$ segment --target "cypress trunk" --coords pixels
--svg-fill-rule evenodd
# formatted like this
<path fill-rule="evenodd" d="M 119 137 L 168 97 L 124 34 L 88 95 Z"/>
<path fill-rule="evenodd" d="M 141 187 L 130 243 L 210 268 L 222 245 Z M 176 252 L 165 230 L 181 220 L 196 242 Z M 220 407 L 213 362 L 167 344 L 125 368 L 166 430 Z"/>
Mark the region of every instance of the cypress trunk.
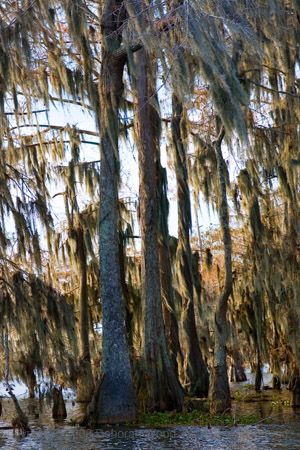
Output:
<path fill-rule="evenodd" d="M 247 381 L 247 379 L 243 365 L 243 359 L 241 354 L 238 348 L 233 348 L 231 352 L 232 362 L 231 380 L 229 381 L 236 382 L 240 382 Z"/>
<path fill-rule="evenodd" d="M 181 410 L 183 403 L 183 392 L 176 375 L 168 352 L 163 322 L 158 249 L 158 212 L 155 173 L 155 161 L 153 128 L 151 128 L 151 114 L 149 100 L 149 92 L 146 55 L 144 50 L 140 50 L 135 56 L 135 122 L 138 145 L 139 171 L 140 221 L 142 247 L 142 294 L 144 314 L 144 351 L 145 379 L 149 397 L 147 405 L 151 411 Z"/>
<path fill-rule="evenodd" d="M 273 375 L 272 382 L 272 389 L 277 390 L 281 390 L 281 382 L 280 377 L 275 375 L 274 377 Z"/>
<path fill-rule="evenodd" d="M 118 115 L 120 102 L 123 92 L 123 71 L 125 59 L 115 56 L 114 52 L 119 49 L 121 42 L 119 32 L 122 22 L 122 1 L 107 1 L 103 4 L 101 21 L 102 41 L 101 55 L 102 63 L 99 81 L 101 116 L 100 121 L 101 142 L 100 191 L 100 274 L 103 328 L 103 340 L 101 377 L 102 381 L 101 388 L 95 390 L 95 395 L 89 409 L 89 417 L 93 424 L 126 422 L 136 420 L 136 408 L 128 346 L 126 339 L 125 318 L 122 296 L 118 235 L 119 220 L 118 201 L 119 167 L 118 147 L 119 125 Z"/>
<path fill-rule="evenodd" d="M 27 355 L 25 364 L 25 372 L 26 376 L 25 376 L 24 380 L 28 388 L 28 397 L 32 400 L 35 396 L 35 389 L 37 386 L 36 376 L 34 370 L 35 354 L 30 354 L 32 355 Z"/>
<path fill-rule="evenodd" d="M 194 288 L 193 283 L 192 254 L 190 244 L 191 212 L 186 159 L 186 152 L 181 129 L 181 125 L 183 109 L 175 94 L 172 97 L 173 112 L 172 121 L 172 136 L 177 187 L 178 207 L 178 245 L 176 258 L 178 261 L 179 266 L 177 270 L 178 284 L 178 290 L 182 300 L 182 322 L 184 334 L 186 358 L 185 361 L 185 388 L 190 395 L 194 395 L 198 397 L 207 397 L 209 386 L 209 374 L 201 353 L 196 327 L 193 292 Z"/>
<path fill-rule="evenodd" d="M 298 376 L 296 377 L 295 377 L 293 381 L 292 394 L 292 406 L 295 407 L 300 407 L 300 377 Z"/>
<path fill-rule="evenodd" d="M 36 382 L 36 378 L 33 367 L 30 366 L 30 367 L 27 372 L 28 376 L 28 392 L 29 398 L 33 399 L 35 396 L 35 389 L 37 384 Z"/>
<path fill-rule="evenodd" d="M 89 329 L 88 306 L 87 274 L 86 250 L 84 239 L 84 231 L 82 226 L 79 222 L 75 229 L 76 240 L 77 244 L 77 253 L 80 278 L 80 303 L 79 308 L 80 312 L 80 316 L 79 320 L 80 324 L 80 347 L 79 370 L 77 378 L 77 396 L 76 398 L 77 402 L 89 402 L 92 397 L 94 389 L 94 379 L 92 371 L 89 342 Z"/>
<path fill-rule="evenodd" d="M 292 393 L 292 406 L 295 407 L 300 407 L 300 372 L 298 366 L 294 367 L 293 373 L 292 373 L 289 385 L 289 389 L 291 389 Z"/>
<path fill-rule="evenodd" d="M 65 419 L 67 417 L 67 413 L 65 403 L 63 396 L 62 389 L 62 385 L 58 388 L 54 387 L 52 392 L 53 396 L 53 400 L 52 415 L 53 419 L 58 420 L 60 421 Z"/>
<path fill-rule="evenodd" d="M 255 372 L 255 391 L 258 392 L 261 390 L 261 389 L 263 378 L 261 367 L 261 359 L 260 352 L 261 351 L 257 350 L 257 362 Z"/>
<path fill-rule="evenodd" d="M 167 344 L 172 362 L 177 376 L 178 376 L 178 361 L 182 370 L 183 367 L 183 355 L 180 344 L 179 335 L 179 328 L 175 308 L 175 301 L 172 274 L 172 267 L 170 255 L 170 242 L 168 225 L 169 207 L 169 203 L 167 195 L 167 173 L 165 168 L 163 168 L 160 162 L 160 142 L 159 140 L 161 120 L 157 110 L 151 105 L 149 105 L 152 118 L 151 123 L 153 135 L 158 137 L 155 142 L 156 152 L 156 185 L 158 200 L 159 217 L 158 244 L 160 272 L 162 303 L 163 314 Z M 158 103 L 154 90 L 150 94 L 155 97 Z"/>
<path fill-rule="evenodd" d="M 121 230 L 119 230 L 119 257 L 120 269 L 121 285 L 123 298 L 124 302 L 125 318 L 125 323 L 127 338 L 130 353 L 132 356 L 134 352 L 133 345 L 133 334 L 132 325 L 133 315 L 130 309 L 128 288 L 126 282 L 125 269 L 125 257 L 124 252 L 125 252 L 123 235 Z"/>
<path fill-rule="evenodd" d="M 212 372 L 212 378 L 210 390 L 210 412 L 215 413 L 222 412 L 231 407 L 231 401 L 226 360 L 226 335 L 227 321 L 226 317 L 229 297 L 232 292 L 231 235 L 230 233 L 226 186 L 223 155 L 222 157 L 221 145 L 225 132 L 222 128 L 215 146 L 219 178 L 221 199 L 220 210 L 219 214 L 223 236 L 224 249 L 225 255 L 225 284 L 221 293 L 215 315 L 214 356 L 214 360 Z"/>
<path fill-rule="evenodd" d="M 160 276 L 161 282 L 162 306 L 165 329 L 167 344 L 170 354 L 171 360 L 177 376 L 178 376 L 178 363 L 177 359 L 179 359 L 181 367 L 183 364 L 183 356 L 179 340 L 179 330 L 176 316 L 173 290 L 172 283 L 171 265 L 169 252 L 166 243 L 159 241 L 159 254 Z"/>
<path fill-rule="evenodd" d="M 271 362 L 270 366 L 272 375 L 273 373 L 272 384 L 272 389 L 279 390 L 281 389 L 281 367 L 282 361 L 280 361 L 280 358 L 277 350 L 279 347 L 279 334 L 277 329 L 275 319 L 274 322 L 274 337 L 273 350 L 271 353 Z"/>

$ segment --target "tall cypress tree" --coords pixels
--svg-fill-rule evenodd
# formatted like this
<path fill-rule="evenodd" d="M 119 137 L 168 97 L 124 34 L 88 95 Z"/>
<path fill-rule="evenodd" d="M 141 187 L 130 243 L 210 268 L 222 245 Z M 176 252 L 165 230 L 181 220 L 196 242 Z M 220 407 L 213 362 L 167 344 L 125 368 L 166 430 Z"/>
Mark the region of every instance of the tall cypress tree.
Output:
<path fill-rule="evenodd" d="M 190 243 L 191 215 L 190 194 L 189 189 L 186 156 L 186 147 L 182 130 L 183 110 L 182 105 L 174 93 L 172 99 L 173 114 L 172 115 L 172 139 L 177 187 L 178 217 L 178 244 L 176 256 L 177 262 L 177 276 L 178 290 L 180 294 L 182 302 L 182 321 L 184 333 L 186 354 L 185 369 L 185 383 L 190 394 L 200 397 L 207 397 L 209 386 L 209 376 L 207 368 L 203 359 L 196 328 L 195 314 L 194 309 L 194 289 L 192 259 L 192 253 Z"/>
<path fill-rule="evenodd" d="M 101 115 L 99 119 L 101 145 L 100 190 L 100 274 L 102 309 L 103 337 L 102 362 L 101 372 L 104 377 L 101 387 L 95 391 L 95 397 L 89 412 L 91 420 L 94 424 L 130 421 L 136 419 L 136 407 L 130 363 L 128 345 L 126 339 L 125 320 L 121 287 L 118 233 L 119 221 L 118 201 L 119 169 L 118 140 L 119 132 L 119 107 L 123 92 L 123 72 L 126 56 L 118 56 L 116 52 L 120 49 L 121 41 L 121 33 L 120 29 L 125 18 L 125 12 L 122 1 L 108 0 L 102 5 L 101 23 L 102 37 L 101 55 L 102 61 L 99 82 L 99 88 Z"/>
<path fill-rule="evenodd" d="M 158 214 L 155 159 L 155 131 L 151 124 L 151 106 L 149 100 L 150 85 L 148 79 L 146 51 L 142 49 L 135 54 L 134 85 L 135 111 L 135 122 L 139 161 L 139 186 L 140 208 L 140 222 L 142 245 L 142 288 L 144 323 L 144 354 L 145 380 L 149 395 L 148 402 L 149 408 L 154 411 L 181 410 L 183 405 L 183 392 L 178 380 L 168 352 L 163 322 L 158 247 Z"/>

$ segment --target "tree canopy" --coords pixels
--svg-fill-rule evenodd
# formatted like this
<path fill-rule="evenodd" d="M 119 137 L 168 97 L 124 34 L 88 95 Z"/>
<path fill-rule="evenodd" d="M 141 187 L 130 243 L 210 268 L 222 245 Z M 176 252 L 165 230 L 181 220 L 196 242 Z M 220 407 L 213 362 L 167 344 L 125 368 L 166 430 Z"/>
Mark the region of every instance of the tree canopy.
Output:
<path fill-rule="evenodd" d="M 184 394 L 205 396 L 209 395 L 213 411 L 231 406 L 227 373 L 228 359 L 239 352 L 257 371 L 257 389 L 261 363 L 270 362 L 274 376 L 283 380 L 282 367 L 290 378 L 299 374 L 299 205 L 299 55 L 300 3 L 296 0 L 262 1 L 258 0 L 230 1 L 180 0 L 167 3 L 132 0 L 75 1 L 7 0 L 0 5 L 0 264 L 2 337 L 9 330 L 10 344 L 18 360 L 11 372 L 26 381 L 47 369 L 49 376 L 80 385 L 80 379 L 90 378 L 88 420 L 93 423 L 129 421 L 136 417 L 136 398 L 140 408 L 154 410 L 181 409 Z M 121 198 L 125 182 L 123 169 L 130 154 L 138 162 L 139 192 L 133 197 Z M 172 196 L 167 182 L 173 175 L 176 185 L 178 237 L 168 235 L 168 200 Z M 218 212 L 221 233 L 213 227 L 201 236 L 198 215 L 206 203 Z M 82 110 L 88 119 L 86 129 L 75 122 L 68 124 L 63 113 L 68 109 L 74 118 Z M 53 203 L 59 196 L 64 206 L 64 222 L 58 227 Z M 99 147 L 99 157 L 90 161 L 90 145 Z M 63 124 L 51 123 L 55 114 L 61 115 Z M 167 166 L 163 168 L 162 155 L 166 151 Z M 101 323 L 103 337 L 94 331 Z"/>

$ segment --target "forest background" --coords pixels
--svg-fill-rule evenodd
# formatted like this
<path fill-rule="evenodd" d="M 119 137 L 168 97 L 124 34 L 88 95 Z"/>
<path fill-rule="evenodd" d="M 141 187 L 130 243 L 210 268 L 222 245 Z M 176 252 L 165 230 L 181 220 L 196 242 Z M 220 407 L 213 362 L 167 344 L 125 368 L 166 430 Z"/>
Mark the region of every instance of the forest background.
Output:
<path fill-rule="evenodd" d="M 261 388 L 261 363 L 270 362 L 276 385 L 285 379 L 299 380 L 299 155 L 299 23 L 300 5 L 298 1 L 202 1 L 146 2 L 126 0 L 82 1 L 17 0 L 1 2 L 0 77 L 0 182 L 1 334 L 9 336 L 12 374 L 24 380 L 33 396 L 38 374 L 77 387 L 77 401 L 90 402 L 86 421 L 96 424 L 135 420 L 138 408 L 152 411 L 181 410 L 185 396 L 209 397 L 211 412 L 224 411 L 231 405 L 227 368 L 230 356 L 237 375 L 245 359 L 256 371 L 256 388 Z M 168 189 L 166 169 L 161 162 L 162 149 L 176 185 L 178 236 L 171 236 L 168 227 Z M 72 116 L 71 124 L 52 124 L 54 107 L 60 112 L 63 104 L 74 115 L 83 110 L 95 123 L 88 129 L 81 128 Z M 138 162 L 139 198 L 122 195 L 129 156 Z M 205 202 L 217 212 L 219 225 L 200 235 L 199 212 Z M 52 204 L 59 199 L 63 201 L 65 221 L 57 227 Z M 100 148 L 99 156 L 90 162 L 88 147 Z M 94 327 L 101 322 L 103 331 L 101 340 Z M 193 208 L 196 233 L 192 233 L 192 212 Z M 1 368 L 3 380 L 5 367 L 3 359 Z M 53 180 L 58 184 L 53 194 Z"/>

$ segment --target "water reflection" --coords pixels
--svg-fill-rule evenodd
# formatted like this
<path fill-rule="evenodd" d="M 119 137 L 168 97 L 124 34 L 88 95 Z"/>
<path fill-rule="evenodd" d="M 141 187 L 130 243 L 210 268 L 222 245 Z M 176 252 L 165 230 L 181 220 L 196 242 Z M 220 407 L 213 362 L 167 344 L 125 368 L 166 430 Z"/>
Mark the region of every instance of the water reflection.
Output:
<path fill-rule="evenodd" d="M 28 436 L 14 435 L 12 430 L 0 430 L 0 448 L 8 450 L 138 450 L 164 450 L 175 449 L 182 450 L 215 449 L 221 450 L 284 449 L 291 450 L 300 449 L 300 423 L 299 416 L 294 415 L 292 408 L 283 404 L 274 405 L 271 400 L 273 394 L 268 392 L 260 397 L 254 402 L 248 402 L 236 403 L 234 407 L 237 415 L 246 415 L 252 413 L 259 413 L 261 418 L 275 416 L 278 423 L 266 425 L 262 423 L 250 426 L 216 427 L 209 428 L 194 426 L 180 426 L 164 428 L 133 428 L 111 427 L 98 430 L 91 430 L 69 425 L 70 419 L 75 419 L 81 412 L 83 406 L 67 401 L 68 419 L 61 423 L 54 423 L 50 404 L 27 399 L 19 401 L 29 418 L 32 431 Z M 0 428 L 10 423 L 13 412 L 12 400 L 4 399 L 3 404 L 3 418 L 5 422 L 0 422 Z M 283 400 L 287 394 L 283 393 Z"/>
<path fill-rule="evenodd" d="M 214 449 L 222 450 L 283 449 L 291 450 L 300 448 L 300 423 L 292 423 L 284 425 L 266 425 L 242 426 L 230 428 L 220 427 L 214 427 L 210 429 L 190 426 L 158 429 L 152 429 L 124 430 L 120 429 L 91 431 L 74 428 L 68 428 L 39 430 L 33 431 L 28 437 L 13 437 L 11 433 L 5 431 L 0 438 L 1 447 L 10 450 L 94 450 L 98 449 L 105 450 L 163 450 L 176 449 L 181 450 Z"/>

